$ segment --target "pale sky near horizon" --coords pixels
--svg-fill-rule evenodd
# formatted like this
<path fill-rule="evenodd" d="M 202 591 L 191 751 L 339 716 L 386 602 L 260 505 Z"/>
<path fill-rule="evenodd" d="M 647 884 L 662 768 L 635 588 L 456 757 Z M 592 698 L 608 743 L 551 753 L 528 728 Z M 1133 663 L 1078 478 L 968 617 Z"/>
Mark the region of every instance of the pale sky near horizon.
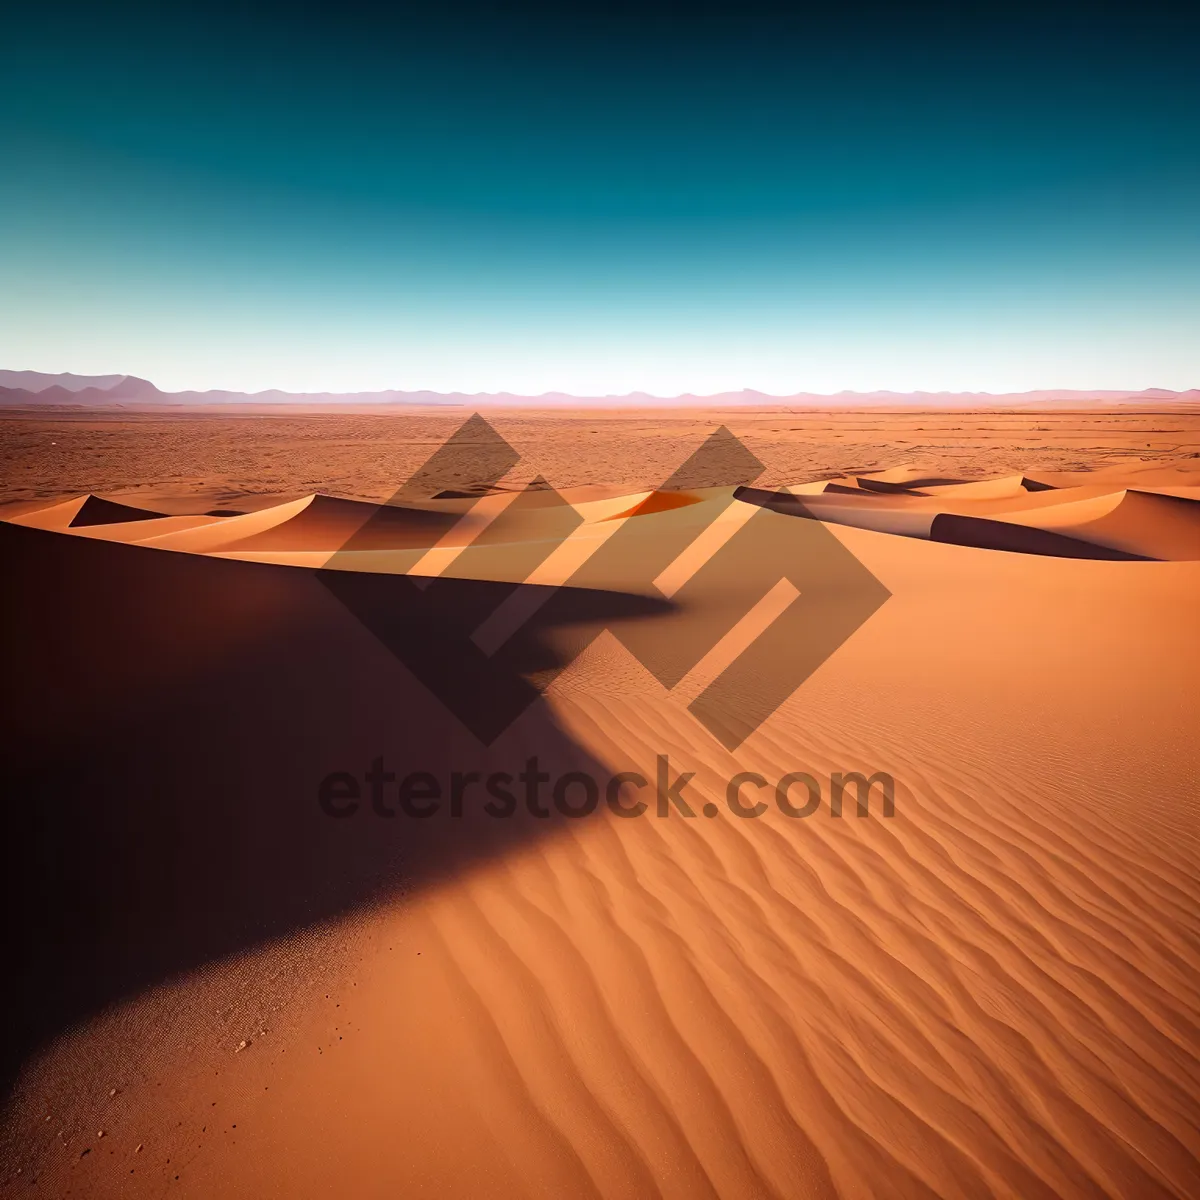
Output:
<path fill-rule="evenodd" d="M 353 3 L 337 16 L 181 6 L 45 6 L 16 16 L 0 41 L 0 367 L 143 376 L 165 389 L 410 390 L 576 394 L 873 391 L 1008 391 L 1200 387 L 1200 80 L 1196 15 L 1144 5 L 1124 16 L 1007 7 L 996 14 L 811 16 L 704 6 L 560 11 L 559 7 L 358 10 Z"/>

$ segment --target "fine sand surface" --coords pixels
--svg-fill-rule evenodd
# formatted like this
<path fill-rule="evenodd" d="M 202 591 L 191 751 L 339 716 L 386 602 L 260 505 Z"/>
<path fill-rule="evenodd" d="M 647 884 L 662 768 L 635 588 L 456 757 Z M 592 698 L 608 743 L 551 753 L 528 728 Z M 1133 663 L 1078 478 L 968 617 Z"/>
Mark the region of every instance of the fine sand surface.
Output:
<path fill-rule="evenodd" d="M 484 493 L 469 472 L 401 487 L 469 414 L 15 419 L 0 426 L 9 466 L 0 525 L 10 686 L 5 696 L 10 997 L 1 1172 L 6 1195 L 392 1197 L 1200 1196 L 1200 762 L 1195 695 L 1200 668 L 1200 418 L 1171 414 L 488 414 L 522 461 Z M 649 811 L 488 815 L 482 782 L 460 782 L 461 810 L 407 816 L 390 781 L 378 813 L 366 772 L 427 773 L 449 794 L 452 775 L 521 774 L 532 757 L 550 779 L 639 773 L 615 797 Z M 466 665 L 444 656 L 441 629 L 462 618 L 492 662 L 546 690 L 486 746 L 435 698 Z M 725 423 L 762 463 L 747 473 L 726 441 L 714 476 L 672 474 Z M 894 811 L 876 786 L 863 816 L 851 787 L 835 816 L 829 780 L 837 772 L 892 777 Z M 321 782 L 338 771 L 357 779 L 357 811 L 338 819 L 320 809 Z M 774 785 L 803 771 L 822 793 L 810 816 L 782 812 Z M 692 816 L 655 810 L 654 780 L 681 777 Z M 767 803 L 755 818 L 735 814 L 726 784 L 741 773 L 740 804 Z M 454 700 L 484 723 L 496 714 L 467 687 Z M 763 696 L 783 701 L 753 729 Z"/>

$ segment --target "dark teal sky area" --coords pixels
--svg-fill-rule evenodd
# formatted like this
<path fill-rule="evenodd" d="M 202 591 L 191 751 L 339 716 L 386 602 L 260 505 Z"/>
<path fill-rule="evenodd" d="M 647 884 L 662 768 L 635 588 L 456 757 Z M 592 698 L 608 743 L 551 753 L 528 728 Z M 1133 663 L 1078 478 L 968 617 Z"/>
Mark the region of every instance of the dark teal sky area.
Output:
<path fill-rule="evenodd" d="M 418 388 L 539 392 L 900 389 L 1197 386 L 1200 376 L 1200 16 L 1181 7 L 1110 9 L 796 9 L 684 6 L 510 8 L 476 5 L 256 9 L 184 6 L 49 6 L 8 15 L 0 26 L 0 358 L 5 367 L 144 374 L 165 387 Z"/>

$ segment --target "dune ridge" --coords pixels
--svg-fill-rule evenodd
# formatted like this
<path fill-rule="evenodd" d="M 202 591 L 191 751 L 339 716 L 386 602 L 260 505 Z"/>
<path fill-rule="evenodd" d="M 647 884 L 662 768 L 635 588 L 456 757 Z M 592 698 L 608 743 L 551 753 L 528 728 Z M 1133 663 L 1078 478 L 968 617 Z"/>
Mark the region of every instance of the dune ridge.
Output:
<path fill-rule="evenodd" d="M 774 491 L 740 486 L 734 493 L 738 499 L 786 514 L 838 524 L 992 550 L 1076 558 L 1181 561 L 1200 561 L 1200 501 L 1189 496 L 1107 486 L 1058 488 L 1016 476 L 970 482 L 926 479 L 909 470 L 897 469 L 892 479 L 860 477 L 850 482 L 826 482 L 820 492 Z"/>
<path fill-rule="evenodd" d="M 1077 558 L 1194 561 L 1200 559 L 1200 497 L 1188 494 L 1189 484 L 1152 490 L 1110 482 L 1079 485 L 1068 479 L 1057 485 L 1018 474 L 978 480 L 954 480 L 905 466 L 875 473 L 803 483 L 776 490 L 740 486 L 732 490 L 733 499 L 786 514 L 896 535 L 946 541 L 982 549 Z M 387 556 L 389 551 L 431 550 L 449 538 L 466 545 L 489 504 L 504 510 L 519 492 L 501 491 L 491 498 L 458 497 L 403 504 L 372 504 L 317 493 L 230 516 L 167 517 L 94 495 L 51 504 L 6 518 L 20 524 L 138 542 L 156 548 L 310 566 L 328 562 L 344 570 L 355 560 L 360 569 L 408 570 L 421 556 Z M 646 517 L 698 502 L 702 493 L 655 491 L 597 497 L 591 489 L 561 494 L 586 524 Z M 512 541 L 536 536 L 553 512 L 539 505 L 513 508 L 499 526 Z"/>

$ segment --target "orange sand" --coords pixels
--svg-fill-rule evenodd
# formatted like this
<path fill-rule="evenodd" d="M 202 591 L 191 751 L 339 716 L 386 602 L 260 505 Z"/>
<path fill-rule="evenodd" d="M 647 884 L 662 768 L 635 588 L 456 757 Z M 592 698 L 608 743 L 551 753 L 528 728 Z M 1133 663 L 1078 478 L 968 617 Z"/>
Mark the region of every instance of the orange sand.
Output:
<path fill-rule="evenodd" d="M 80 501 L 30 500 L 0 530 L 0 551 L 18 579 L 5 617 L 23 694 L 4 718 L 29 797 L 58 778 L 74 821 L 62 851 L 82 903 L 49 934 L 33 910 L 29 943 L 52 939 L 35 978 L 64 982 L 25 1040 L 5 1123 L 5 1187 L 14 1194 L 108 1196 L 959 1196 L 1200 1196 L 1200 896 L 1195 681 L 1200 673 L 1200 467 L 1185 457 L 1057 471 L 976 446 L 993 471 L 880 455 L 821 477 L 777 463 L 757 491 L 650 492 L 669 471 L 603 489 L 578 478 L 560 485 L 582 520 L 537 582 L 558 583 L 620 527 L 636 531 L 629 560 L 598 581 L 615 624 L 668 649 L 689 621 L 760 600 L 739 573 L 681 592 L 697 563 L 647 586 L 633 561 L 714 512 L 733 531 L 764 505 L 763 554 L 798 521 L 823 521 L 892 595 L 737 751 L 727 751 L 686 709 L 707 681 L 703 665 L 668 692 L 610 633 L 599 636 L 493 746 L 482 748 L 314 582 L 307 568 L 444 576 L 466 595 L 524 578 L 527 547 L 556 535 L 562 507 L 498 503 L 474 540 L 444 541 L 463 502 L 428 499 L 383 511 L 366 497 L 295 496 L 297 479 L 273 479 L 274 503 L 223 485 L 144 498 L 146 519 L 75 526 Z M 531 753 L 553 772 L 687 771 L 692 805 L 717 804 L 717 817 L 462 818 L 329 820 L 316 810 L 318 781 L 335 769 L 361 774 L 380 753 L 393 769 L 518 771 Z M 725 801 L 730 776 L 858 771 L 895 777 L 895 816 L 846 814 L 735 819 Z M 702 440 L 700 427 L 673 444 L 676 461 Z M 552 635 L 553 652 L 568 655 L 570 627 Z M 220 502 L 247 516 L 201 517 Z"/>

